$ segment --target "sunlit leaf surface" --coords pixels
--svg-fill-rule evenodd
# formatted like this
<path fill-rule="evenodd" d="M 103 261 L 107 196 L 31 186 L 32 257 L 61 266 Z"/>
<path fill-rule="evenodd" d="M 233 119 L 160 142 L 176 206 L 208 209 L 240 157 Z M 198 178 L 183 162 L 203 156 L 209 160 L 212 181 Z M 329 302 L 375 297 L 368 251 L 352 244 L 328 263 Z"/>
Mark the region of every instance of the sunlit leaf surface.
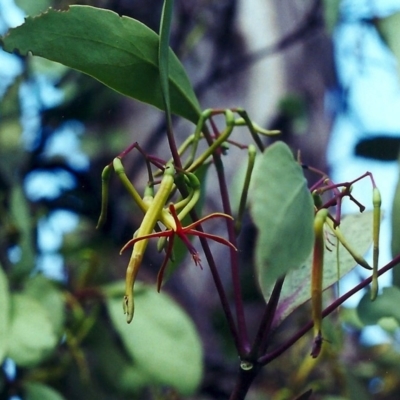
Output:
<path fill-rule="evenodd" d="M 58 341 L 58 337 L 55 333 L 47 311 L 32 297 L 22 294 L 15 294 L 11 296 L 10 319 L 10 326 L 8 340 L 8 356 L 13 359 L 18 366 L 32 366 L 37 364 L 47 357 L 55 347 Z"/>
<path fill-rule="evenodd" d="M 288 146 L 282 142 L 277 142 L 268 148 L 261 156 L 255 168 L 252 189 L 250 193 L 251 216 L 258 230 L 258 237 L 256 247 L 256 264 L 260 286 L 265 298 L 270 285 L 278 278 L 292 269 L 297 268 L 304 263 L 310 253 L 314 236 L 313 229 L 314 207 L 312 197 L 309 191 L 300 165 L 295 161 L 292 153 Z"/>
<path fill-rule="evenodd" d="M 202 347 L 200 339 L 192 322 L 189 318 L 176 303 L 163 293 L 157 293 L 155 286 L 149 287 L 135 283 L 135 314 L 131 324 L 127 324 L 122 309 L 122 288 L 118 296 L 113 295 L 107 296 L 106 303 L 112 321 L 127 351 L 141 371 L 153 379 L 153 384 L 169 385 L 174 387 L 183 394 L 193 393 L 200 383 L 202 375 Z"/>

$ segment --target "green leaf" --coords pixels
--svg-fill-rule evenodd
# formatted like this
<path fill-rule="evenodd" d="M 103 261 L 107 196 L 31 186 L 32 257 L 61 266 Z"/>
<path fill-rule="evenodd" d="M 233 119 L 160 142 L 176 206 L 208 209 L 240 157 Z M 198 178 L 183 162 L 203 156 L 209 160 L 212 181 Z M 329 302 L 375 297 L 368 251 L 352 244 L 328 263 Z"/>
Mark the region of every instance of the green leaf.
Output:
<path fill-rule="evenodd" d="M 1 365 L 5 357 L 7 349 L 8 334 L 9 324 L 9 318 L 10 298 L 7 277 L 0 264 L 0 303 L 1 307 L 0 318 L 0 365 Z"/>
<path fill-rule="evenodd" d="M 35 260 L 36 256 L 35 252 L 32 227 L 31 222 L 32 221 L 30 212 L 28 202 L 21 186 L 16 184 L 12 189 L 11 200 L 11 213 L 21 234 L 21 239 L 19 243 L 21 250 L 21 258 L 11 271 L 10 280 L 13 281 L 19 281 L 31 272 L 35 265 Z"/>
<path fill-rule="evenodd" d="M 280 299 L 274 320 L 274 325 L 277 325 L 298 307 L 311 298 L 311 282 L 312 252 L 310 252 L 309 257 L 302 267 L 293 270 L 288 273 L 285 279 L 282 289 Z M 365 254 L 372 244 L 372 225 L 373 217 L 372 212 L 365 212 L 361 214 L 353 214 L 343 217 L 340 226 L 342 233 L 351 247 L 357 250 L 359 254 Z M 337 263 L 335 243 L 330 246 L 332 251 L 324 251 L 323 291 L 338 281 L 338 272 L 341 278 L 358 265 L 343 246 L 339 244 L 339 272 Z M 266 300 L 268 300 L 272 292 L 273 286 L 272 284 L 263 291 Z M 326 232 L 330 232 L 329 228 Z"/>
<path fill-rule="evenodd" d="M 64 397 L 60 393 L 56 391 L 52 388 L 44 384 L 36 382 L 26 382 L 23 384 L 24 396 L 24 400 L 64 400 Z"/>
<path fill-rule="evenodd" d="M 65 315 L 64 298 L 60 289 L 56 286 L 57 285 L 43 275 L 39 274 L 34 277 L 27 280 L 24 286 L 24 294 L 25 294 L 33 298 L 39 302 L 47 312 L 48 317 L 53 327 L 54 332 L 60 337 L 64 331 Z"/>
<path fill-rule="evenodd" d="M 394 13 L 388 17 L 376 20 L 376 26 L 382 38 L 386 43 L 390 49 L 393 53 L 397 60 L 398 73 L 400 77 L 400 13 Z"/>
<path fill-rule="evenodd" d="M 361 380 L 356 377 L 353 370 L 348 367 L 344 367 L 343 372 L 343 377 L 345 378 L 346 396 L 347 400 L 357 400 L 361 399 L 366 400 L 372 400 L 372 397 L 369 392 L 362 383 Z"/>
<path fill-rule="evenodd" d="M 336 25 L 339 18 L 340 12 L 340 0 L 323 0 L 322 5 L 323 3 L 323 9 L 324 15 L 325 25 L 329 34 L 333 34 L 332 33 Z"/>
<path fill-rule="evenodd" d="M 16 5 L 24 11 L 25 11 L 27 15 L 35 15 L 46 10 L 47 8 L 51 6 L 52 2 L 52 0 L 37 0 L 33 1 L 31 0 L 14 0 Z"/>
<path fill-rule="evenodd" d="M 358 330 L 362 330 L 364 327 L 364 325 L 359 318 L 357 312 L 356 308 L 341 307 L 340 312 L 340 317 L 341 323 L 343 323 L 349 326 Z"/>
<path fill-rule="evenodd" d="M 393 258 L 400 254 L 400 176 L 396 187 L 395 194 L 393 199 L 392 208 L 391 223 L 392 227 L 391 250 Z M 393 284 L 400 288 L 400 269 L 396 266 L 393 270 Z"/>
<path fill-rule="evenodd" d="M 377 324 L 380 319 L 387 317 L 394 317 L 400 324 L 400 310 L 399 306 L 400 298 L 400 288 L 394 287 L 385 287 L 375 301 L 371 302 L 369 297 L 369 293 L 365 294 L 359 303 L 357 308 L 357 312 L 360 319 L 365 325 L 372 325 Z"/>
<path fill-rule="evenodd" d="M 202 375 L 202 348 L 200 339 L 192 322 L 177 304 L 164 294 L 157 293 L 154 286 L 149 287 L 135 283 L 135 315 L 132 323 L 128 325 L 122 310 L 122 299 L 124 291 L 124 284 L 120 283 L 119 296 L 115 297 L 117 291 L 114 283 L 109 289 L 105 287 L 106 303 L 111 319 L 129 355 L 142 372 L 151 377 L 153 385 L 165 385 L 172 386 L 185 396 L 194 392 L 200 383 Z"/>
<path fill-rule="evenodd" d="M 164 108 L 167 115 L 167 121 L 171 120 L 170 119 L 170 98 L 168 78 L 169 74 L 169 42 L 173 8 L 173 0 L 164 0 L 161 18 L 160 28 L 159 49 L 159 65 L 160 83 L 165 105 Z"/>
<path fill-rule="evenodd" d="M 252 189 L 249 194 L 251 216 L 258 230 L 258 235 L 256 247 L 256 263 L 259 284 L 264 295 L 267 288 L 280 277 L 292 269 L 297 268 L 304 263 L 310 253 L 313 244 L 314 236 L 313 228 L 314 210 L 313 201 L 301 168 L 294 159 L 291 151 L 287 145 L 282 142 L 277 142 L 267 148 L 256 164 L 253 176 Z"/>
<path fill-rule="evenodd" d="M 28 17 L 23 25 L 13 29 L 2 39 L 4 50 L 11 52 L 18 50 L 20 54 L 25 55 L 31 52 L 36 55 L 61 63 L 91 76 L 118 92 L 162 109 L 164 108 L 158 69 L 158 35 L 140 22 L 125 16 L 121 17 L 112 11 L 88 6 L 72 6 L 66 11 L 57 11 L 50 9 L 45 13 L 35 17 Z M 200 115 L 200 108 L 196 97 L 182 65 L 174 53 L 170 50 L 169 59 L 169 75 L 172 112 L 182 116 L 196 124 Z"/>
<path fill-rule="evenodd" d="M 55 333 L 47 312 L 40 303 L 31 297 L 24 294 L 15 294 L 11 296 L 10 319 L 10 325 L 8 339 L 8 356 L 13 359 L 18 366 L 29 367 L 36 365 L 46 358 L 55 347 L 58 341 L 58 337 Z"/>
<path fill-rule="evenodd" d="M 397 332 L 400 325 L 398 321 L 393 317 L 381 317 L 377 322 L 378 325 L 384 330 L 389 333 L 393 334 L 393 336 Z"/>
<path fill-rule="evenodd" d="M 120 343 L 115 338 L 115 333 L 111 328 L 110 324 L 98 319 L 95 325 L 91 331 L 88 338 L 88 343 L 93 355 L 93 375 L 105 385 L 115 392 L 122 392 L 128 394 L 137 393 L 147 386 L 151 386 L 153 381 L 153 377 L 148 375 L 131 358 L 126 355 Z"/>

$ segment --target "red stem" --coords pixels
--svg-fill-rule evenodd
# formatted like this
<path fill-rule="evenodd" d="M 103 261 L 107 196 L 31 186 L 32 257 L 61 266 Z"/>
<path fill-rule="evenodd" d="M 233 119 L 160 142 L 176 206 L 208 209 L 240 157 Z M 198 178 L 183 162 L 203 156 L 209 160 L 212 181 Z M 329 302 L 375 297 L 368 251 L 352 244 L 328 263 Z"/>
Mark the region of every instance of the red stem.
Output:
<path fill-rule="evenodd" d="M 238 353 L 241 358 L 245 357 L 250 350 L 250 344 L 248 336 L 242 297 L 241 283 L 239 273 L 239 258 L 237 253 L 234 249 L 230 248 L 231 272 L 237 322 L 238 327 L 239 343 Z M 232 215 L 232 213 L 227 186 L 222 159 L 219 152 L 214 152 L 213 157 L 220 189 L 223 211 L 225 214 Z M 226 223 L 227 225 L 228 239 L 237 249 L 237 242 L 233 220 L 227 220 Z M 209 132 L 204 133 L 206 140 Z M 207 131 L 206 126 L 204 131 Z"/>

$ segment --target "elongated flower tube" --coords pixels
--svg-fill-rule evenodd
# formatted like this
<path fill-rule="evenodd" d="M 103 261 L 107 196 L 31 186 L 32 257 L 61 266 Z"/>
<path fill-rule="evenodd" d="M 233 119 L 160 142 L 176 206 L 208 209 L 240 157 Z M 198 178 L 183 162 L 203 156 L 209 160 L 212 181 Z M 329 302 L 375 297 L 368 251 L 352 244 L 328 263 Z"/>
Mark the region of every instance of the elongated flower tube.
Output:
<path fill-rule="evenodd" d="M 127 321 L 129 324 L 132 320 L 134 311 L 133 286 L 149 240 L 144 238 L 152 233 L 158 220 L 162 220 L 164 224 L 172 229 L 174 227 L 175 223 L 174 219 L 167 215 L 164 210 L 164 206 L 169 196 L 174 183 L 174 175 L 175 171 L 172 164 L 167 164 L 160 186 L 153 200 L 149 202 L 149 206 L 146 212 L 142 222 L 137 232 L 136 238 L 142 239 L 134 246 L 130 260 L 126 272 L 126 284 L 125 293 L 123 301 L 123 306 L 124 312 L 127 316 Z"/>
<path fill-rule="evenodd" d="M 313 331 L 314 333 L 314 340 L 312 349 L 310 355 L 314 358 L 318 357 L 321 350 L 323 340 L 321 331 L 322 319 L 322 293 L 323 271 L 325 240 L 324 235 L 324 225 L 328 215 L 328 209 L 322 209 L 317 212 L 314 221 L 314 235 L 315 233 L 311 283 L 311 293 L 312 313 L 312 317 L 314 325 Z"/>
<path fill-rule="evenodd" d="M 381 197 L 379 189 L 376 187 L 374 187 L 373 192 L 373 269 L 371 287 L 371 300 L 373 301 L 376 299 L 378 291 L 378 273 L 379 251 L 379 239 L 380 233 L 381 211 Z"/>

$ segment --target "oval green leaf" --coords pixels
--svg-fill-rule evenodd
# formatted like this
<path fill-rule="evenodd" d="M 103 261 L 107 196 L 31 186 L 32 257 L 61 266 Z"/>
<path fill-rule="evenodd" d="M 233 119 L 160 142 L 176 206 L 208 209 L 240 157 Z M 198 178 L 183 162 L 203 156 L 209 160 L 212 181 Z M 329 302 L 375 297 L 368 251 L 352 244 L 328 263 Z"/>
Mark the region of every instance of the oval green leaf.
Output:
<path fill-rule="evenodd" d="M 313 226 L 314 208 L 312 197 L 309 191 L 300 165 L 295 161 L 292 153 L 288 146 L 282 142 L 277 142 L 267 148 L 256 164 L 253 176 L 252 189 L 249 194 L 251 216 L 258 230 L 258 237 L 256 247 L 256 265 L 258 273 L 258 281 L 264 296 L 267 289 L 280 277 L 292 269 L 297 268 L 304 263 L 310 253 L 314 238 Z"/>
<path fill-rule="evenodd" d="M 397 60 L 397 64 L 398 74 L 400 78 L 400 12 L 391 15 L 385 18 L 377 19 L 376 22 L 376 26 L 382 38 L 386 43 L 390 49 L 393 53 Z"/>
<path fill-rule="evenodd" d="M 64 297 L 61 291 L 54 282 L 50 280 L 41 274 L 39 274 L 27 280 L 24 286 L 24 294 L 30 296 L 39 302 L 47 312 L 50 321 L 53 327 L 54 332 L 59 336 L 63 335 L 64 328 L 65 316 Z"/>
<path fill-rule="evenodd" d="M 276 326 L 299 306 L 311 298 L 311 280 L 312 258 L 312 251 L 307 260 L 302 267 L 293 270 L 288 273 L 285 279 L 282 289 L 279 304 L 274 319 L 274 325 Z M 367 211 L 361 214 L 353 214 L 343 217 L 340 226 L 342 232 L 349 244 L 361 254 L 366 254 L 372 243 L 372 225 L 373 217 L 372 212 Z M 323 289 L 324 290 L 336 283 L 340 278 L 357 266 L 356 262 L 343 246 L 339 244 L 339 270 L 338 272 L 337 255 L 335 244 L 336 241 L 334 237 L 331 244 L 328 245 L 332 251 L 325 250 L 324 254 Z M 268 300 L 272 292 L 273 287 L 272 283 L 264 292 L 265 299 Z M 327 227 L 327 233 L 332 232 Z"/>
<path fill-rule="evenodd" d="M 28 201 L 21 185 L 14 185 L 11 194 L 11 212 L 17 226 L 21 234 L 21 239 L 19 243 L 21 250 L 21 258 L 10 272 L 10 281 L 20 281 L 28 276 L 32 271 L 35 265 L 35 260 L 36 256 L 35 251 L 32 224 L 32 215 L 29 208 Z"/>
<path fill-rule="evenodd" d="M 121 17 L 112 11 L 88 6 L 70 6 L 67 11 L 58 11 L 51 9 L 36 17 L 28 17 L 23 25 L 10 30 L 2 40 L 4 49 L 9 52 L 18 51 L 22 56 L 31 53 L 63 64 L 89 75 L 115 90 L 123 94 L 162 109 L 164 105 L 160 82 L 158 64 L 158 52 L 159 38 L 157 34 L 140 22 L 125 16 Z M 185 118 L 196 124 L 200 115 L 200 107 L 184 68 L 174 53 L 170 49 L 169 60 L 169 77 L 171 108 L 172 112 Z"/>
<path fill-rule="evenodd" d="M 15 294 L 11 296 L 10 319 L 10 325 L 8 337 L 8 356 L 13 359 L 18 366 L 29 367 L 36 365 L 46 358 L 57 345 L 58 338 L 54 331 L 47 312 L 40 303 L 33 298 L 23 294 Z"/>
<path fill-rule="evenodd" d="M 28 15 L 35 15 L 39 13 L 44 11 L 51 6 L 52 2 L 51 0 L 34 0 L 36 1 L 28 0 L 15 0 L 15 4 L 24 11 Z"/>
<path fill-rule="evenodd" d="M 128 325 L 122 311 L 122 298 L 124 291 L 122 284 L 120 294 L 116 297 L 115 284 L 110 287 L 110 291 L 105 289 L 107 308 L 114 326 L 120 336 L 125 348 L 139 369 L 136 374 L 141 370 L 144 375 L 152 377 L 153 385 L 165 385 L 172 386 L 183 395 L 188 395 L 194 392 L 200 383 L 202 376 L 202 347 L 200 339 L 191 320 L 174 301 L 164 294 L 158 293 L 153 286 L 149 287 L 135 283 L 135 315 L 132 323 Z M 107 297 L 107 293 L 114 294 Z"/>
<path fill-rule="evenodd" d="M 129 357 L 127 357 L 125 352 L 119 341 L 115 341 L 115 332 L 113 331 L 110 323 L 102 320 L 98 319 L 95 324 L 88 337 L 88 341 L 94 357 L 92 360 L 93 369 L 91 371 L 92 377 L 100 381 L 112 391 L 117 392 L 122 392 L 125 394 L 136 394 L 142 390 L 147 386 L 151 386 L 153 380 L 151 376 L 147 376 L 143 370 Z"/>
<path fill-rule="evenodd" d="M 52 388 L 44 384 L 36 382 L 26 382 L 23 384 L 24 396 L 24 400 L 64 400 L 64 397 L 58 392 Z"/>
<path fill-rule="evenodd" d="M 0 366 L 5 358 L 7 348 L 8 336 L 9 320 L 10 294 L 9 296 L 8 280 L 6 275 L 1 265 L 0 266 L 0 303 L 1 307 L 0 318 Z"/>
<path fill-rule="evenodd" d="M 391 250 L 393 258 L 400 255 L 400 178 L 397 183 L 392 205 L 391 222 L 392 233 L 391 242 Z M 400 269 L 397 265 L 397 267 L 393 268 L 393 285 L 400 287 Z"/>
<path fill-rule="evenodd" d="M 383 288 L 382 293 L 377 297 L 375 301 L 371 302 L 369 293 L 366 293 L 358 304 L 357 311 L 358 316 L 365 325 L 373 325 L 378 323 L 381 318 L 392 317 L 400 324 L 400 310 L 399 306 L 400 300 L 400 289 L 394 286 L 392 287 L 387 287 Z"/>

